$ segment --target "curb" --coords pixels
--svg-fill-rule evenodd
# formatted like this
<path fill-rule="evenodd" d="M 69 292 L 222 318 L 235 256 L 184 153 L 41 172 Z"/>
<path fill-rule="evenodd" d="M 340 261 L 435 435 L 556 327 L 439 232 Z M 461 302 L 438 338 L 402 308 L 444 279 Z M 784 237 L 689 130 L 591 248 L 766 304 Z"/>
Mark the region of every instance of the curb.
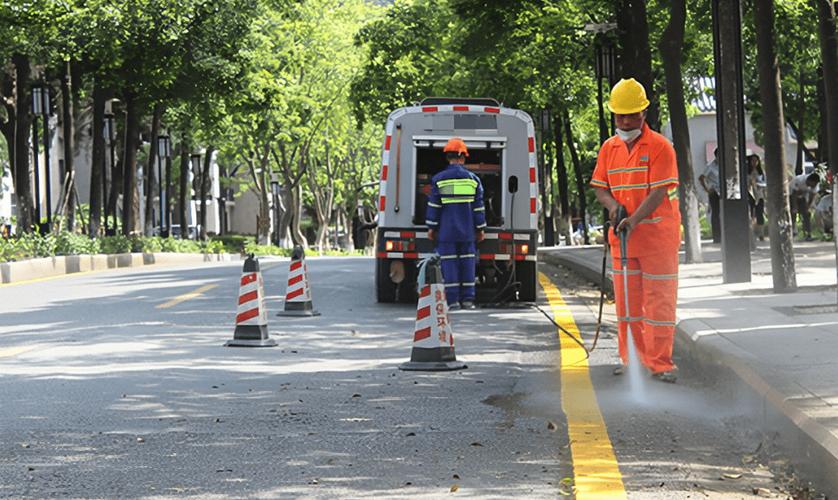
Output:
<path fill-rule="evenodd" d="M 55 277 L 85 272 L 105 271 L 111 269 L 157 265 L 184 265 L 214 262 L 230 262 L 240 260 L 240 256 L 236 254 L 189 254 L 167 253 L 126 253 L 122 254 L 88 254 L 50 257 L 30 259 L 22 261 L 0 263 L 0 284 L 13 284 L 18 282 Z"/>
<path fill-rule="evenodd" d="M 755 371 L 748 362 L 752 355 L 721 335 L 700 319 L 688 318 L 677 321 L 675 342 L 680 353 L 703 370 L 709 372 L 717 371 L 720 367 L 731 371 L 749 392 L 755 403 L 763 410 L 757 414 L 763 429 L 780 433 L 780 444 L 799 470 L 804 471 L 808 477 L 815 478 L 819 490 L 832 494 L 838 493 L 838 437 L 815 419 L 809 416 Z M 590 266 L 590 262 L 559 255 L 543 253 L 544 262 L 565 266 L 597 284 L 600 279 L 600 273 Z M 606 285 L 613 290 L 611 277 L 606 274 Z M 703 336 L 700 332 L 713 332 L 716 334 Z"/>
<path fill-rule="evenodd" d="M 566 255 L 558 255 L 546 252 L 539 252 L 538 257 L 550 264 L 567 267 L 587 280 L 605 289 L 606 293 L 613 294 L 613 283 L 607 272 L 605 279 L 605 283 L 601 283 L 601 268 L 597 269 L 590 267 L 587 262 L 581 259 L 573 259 Z"/>
<path fill-rule="evenodd" d="M 798 469 L 804 472 L 807 477 L 816 479 L 817 488 L 822 492 L 833 494 L 838 491 L 838 437 L 818 421 L 804 412 L 754 370 L 748 362 L 754 356 L 720 335 L 708 335 L 706 341 L 699 336 L 700 331 L 715 331 L 700 319 L 686 319 L 678 322 L 675 341 L 680 352 L 704 371 L 712 372 L 721 367 L 734 373 L 748 390 L 762 409 L 761 414 L 755 414 L 761 421 L 763 430 L 779 432 L 781 446 Z"/>

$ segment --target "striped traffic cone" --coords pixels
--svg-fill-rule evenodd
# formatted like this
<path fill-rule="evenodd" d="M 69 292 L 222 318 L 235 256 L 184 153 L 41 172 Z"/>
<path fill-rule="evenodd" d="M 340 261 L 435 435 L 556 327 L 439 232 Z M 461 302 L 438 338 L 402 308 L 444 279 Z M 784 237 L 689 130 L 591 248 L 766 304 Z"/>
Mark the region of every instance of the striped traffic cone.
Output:
<path fill-rule="evenodd" d="M 241 277 L 234 338 L 225 343 L 225 346 L 236 347 L 267 347 L 276 346 L 276 342 L 269 338 L 267 323 L 267 312 L 265 306 L 264 284 L 258 261 L 251 253 L 244 262 L 242 278 Z"/>
<path fill-rule="evenodd" d="M 304 249 L 300 246 L 295 246 L 292 256 L 289 270 L 284 310 L 278 313 L 278 316 L 317 316 L 321 314 L 313 308 L 313 305 L 305 260 Z"/>
<path fill-rule="evenodd" d="M 410 361 L 403 364 L 398 368 L 408 371 L 447 371 L 467 368 L 466 364 L 456 361 L 453 334 L 448 315 L 448 307 L 445 294 L 445 289 L 438 256 L 434 256 L 424 261 L 419 274 L 419 284 L 421 288 L 417 308 L 414 338 Z"/>

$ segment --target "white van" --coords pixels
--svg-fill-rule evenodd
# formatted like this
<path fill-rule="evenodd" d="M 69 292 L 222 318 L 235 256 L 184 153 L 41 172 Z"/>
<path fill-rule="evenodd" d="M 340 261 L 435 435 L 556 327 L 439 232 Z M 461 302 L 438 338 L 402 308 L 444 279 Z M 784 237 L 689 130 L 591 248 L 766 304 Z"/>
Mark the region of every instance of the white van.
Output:
<path fill-rule="evenodd" d="M 427 237 L 425 213 L 431 178 L 448 165 L 442 149 L 450 138 L 459 137 L 465 141 L 469 151 L 465 167 L 480 177 L 483 185 L 487 224 L 486 239 L 478 244 L 477 303 L 513 300 L 536 301 L 536 271 L 538 188 L 535 135 L 531 117 L 523 111 L 504 107 L 493 99 L 427 98 L 418 105 L 395 110 L 388 116 L 383 152 L 378 205 L 379 210 L 376 255 L 376 289 L 379 302 L 412 301 L 416 299 L 416 262 L 434 253 L 434 245 Z"/>

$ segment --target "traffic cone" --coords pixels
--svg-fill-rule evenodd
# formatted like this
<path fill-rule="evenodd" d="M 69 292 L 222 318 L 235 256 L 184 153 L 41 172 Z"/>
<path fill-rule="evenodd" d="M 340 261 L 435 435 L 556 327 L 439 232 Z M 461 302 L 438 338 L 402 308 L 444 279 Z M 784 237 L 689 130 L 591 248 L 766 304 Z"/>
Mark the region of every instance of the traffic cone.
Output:
<path fill-rule="evenodd" d="M 420 293 L 417 305 L 417 312 L 413 344 L 410 361 L 403 364 L 398 368 L 408 371 L 447 371 L 468 368 L 465 364 L 456 360 L 452 328 L 449 322 L 448 307 L 446 299 L 444 283 L 439 262 L 439 257 L 435 256 L 425 260 L 421 266 L 425 269 L 420 269 L 419 278 Z"/>
<path fill-rule="evenodd" d="M 313 308 L 313 305 L 305 260 L 304 249 L 300 246 L 295 246 L 292 256 L 289 270 L 284 310 L 278 313 L 278 316 L 317 316 L 321 314 Z"/>
<path fill-rule="evenodd" d="M 276 346 L 276 342 L 269 338 L 267 323 L 267 312 L 265 306 L 264 284 L 259 265 L 258 259 L 251 254 L 245 260 L 241 279 L 235 330 L 233 339 L 226 342 L 224 346 L 233 347 L 269 347 Z"/>

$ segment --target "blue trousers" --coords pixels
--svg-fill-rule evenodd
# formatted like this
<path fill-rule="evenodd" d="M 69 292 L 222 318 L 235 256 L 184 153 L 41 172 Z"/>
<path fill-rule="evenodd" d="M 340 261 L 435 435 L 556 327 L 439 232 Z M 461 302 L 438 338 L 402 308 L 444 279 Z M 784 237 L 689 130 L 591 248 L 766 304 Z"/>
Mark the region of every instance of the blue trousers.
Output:
<path fill-rule="evenodd" d="M 439 241 L 437 245 L 436 251 L 441 257 L 441 267 L 444 280 L 447 299 L 449 305 L 458 303 L 462 301 L 475 301 L 476 242 L 445 242 Z"/>

